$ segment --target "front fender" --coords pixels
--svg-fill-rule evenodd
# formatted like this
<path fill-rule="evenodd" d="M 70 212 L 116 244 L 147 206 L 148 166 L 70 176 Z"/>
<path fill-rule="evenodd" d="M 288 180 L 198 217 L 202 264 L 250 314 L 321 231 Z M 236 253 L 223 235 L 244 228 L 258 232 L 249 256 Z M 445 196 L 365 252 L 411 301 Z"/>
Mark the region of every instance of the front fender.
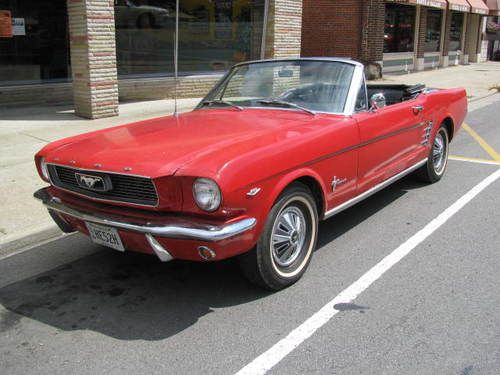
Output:
<path fill-rule="evenodd" d="M 325 184 L 317 172 L 308 167 L 303 167 L 278 176 L 274 176 L 266 180 L 244 188 L 235 193 L 240 197 L 244 197 L 244 202 L 240 202 L 246 206 L 246 214 L 253 217 L 257 218 L 257 224 L 255 228 L 255 241 L 257 241 L 263 231 L 268 215 L 274 204 L 285 189 L 295 181 L 302 179 L 307 179 L 311 182 L 314 182 L 320 191 L 323 203 L 323 207 L 318 214 L 321 217 L 324 211 L 324 202 L 326 202 L 326 191 Z M 257 195 L 249 197 L 248 192 L 253 188 L 257 188 L 261 189 Z"/>

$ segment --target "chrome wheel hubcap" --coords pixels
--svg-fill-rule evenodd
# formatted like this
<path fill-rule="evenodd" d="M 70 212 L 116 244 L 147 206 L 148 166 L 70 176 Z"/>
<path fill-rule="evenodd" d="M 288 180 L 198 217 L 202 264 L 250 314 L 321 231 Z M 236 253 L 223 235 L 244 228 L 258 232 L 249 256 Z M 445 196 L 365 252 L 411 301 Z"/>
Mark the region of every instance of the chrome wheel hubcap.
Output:
<path fill-rule="evenodd" d="M 301 210 L 295 206 L 291 206 L 284 209 L 276 219 L 273 227 L 272 238 L 272 252 L 273 258 L 277 265 L 282 267 L 286 267 L 290 265 L 298 258 L 305 243 L 307 231 L 305 218 Z"/>
<path fill-rule="evenodd" d="M 446 150 L 445 140 L 443 135 L 440 131 L 436 136 L 435 140 L 433 145 L 432 158 L 434 169 L 436 173 L 440 174 L 444 168 L 445 162 L 446 156 L 445 158 Z"/>

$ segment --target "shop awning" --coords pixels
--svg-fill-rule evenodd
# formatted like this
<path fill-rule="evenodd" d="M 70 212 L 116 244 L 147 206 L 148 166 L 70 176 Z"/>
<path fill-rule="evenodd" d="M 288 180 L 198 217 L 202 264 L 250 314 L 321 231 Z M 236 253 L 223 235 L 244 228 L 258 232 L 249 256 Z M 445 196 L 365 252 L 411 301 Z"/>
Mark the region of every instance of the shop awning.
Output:
<path fill-rule="evenodd" d="M 469 12 L 471 8 L 467 0 L 448 0 L 449 5 L 449 9 L 453 11 L 464 12 Z"/>
<path fill-rule="evenodd" d="M 467 0 L 471 7 L 471 13 L 474 13 L 484 15 L 488 15 L 489 11 L 489 9 L 483 1 L 484 0 Z"/>
<path fill-rule="evenodd" d="M 485 0 L 486 3 L 489 9 L 489 15 L 492 16 L 500 16 L 500 0 Z"/>

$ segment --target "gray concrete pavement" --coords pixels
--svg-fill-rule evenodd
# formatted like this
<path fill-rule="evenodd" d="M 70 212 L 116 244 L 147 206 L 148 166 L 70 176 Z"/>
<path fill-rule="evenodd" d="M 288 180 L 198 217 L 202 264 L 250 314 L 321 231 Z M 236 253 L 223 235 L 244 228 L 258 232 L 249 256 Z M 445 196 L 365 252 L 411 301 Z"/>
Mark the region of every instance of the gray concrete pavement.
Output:
<path fill-rule="evenodd" d="M 217 264 L 201 264 L 178 262 L 162 264 L 153 257 L 118 252 L 93 245 L 82 235 L 68 236 L 0 260 L 0 366 L 3 374 L 85 374 L 96 373 L 233 374 L 277 342 L 458 199 L 468 190 L 500 167 L 463 161 L 450 161 L 445 177 L 438 184 L 426 185 L 417 182 L 410 176 L 354 207 L 321 224 L 319 244 L 307 273 L 299 283 L 279 293 L 268 293 L 247 284 L 231 261 Z M 328 373 L 335 374 L 494 374 L 500 370 L 499 301 L 498 291 L 500 202 L 497 194 L 500 184 L 498 180 L 468 204 L 405 258 L 386 273 L 360 296 L 269 372 L 279 374 Z M 492 145 L 499 145 L 500 135 L 496 127 L 500 113 L 499 102 L 489 98 L 468 115 L 467 121 Z M 451 153 L 458 156 L 487 157 L 474 154 L 475 140 L 462 130 L 451 145 Z"/>

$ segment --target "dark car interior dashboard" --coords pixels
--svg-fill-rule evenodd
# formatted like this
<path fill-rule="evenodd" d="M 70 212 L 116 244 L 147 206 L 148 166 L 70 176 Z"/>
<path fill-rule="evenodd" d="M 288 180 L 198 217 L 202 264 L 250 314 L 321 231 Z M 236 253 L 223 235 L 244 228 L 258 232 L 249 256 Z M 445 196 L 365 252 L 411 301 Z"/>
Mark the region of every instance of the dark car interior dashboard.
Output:
<path fill-rule="evenodd" d="M 394 84 L 368 84 L 367 87 L 368 94 L 368 98 L 371 98 L 373 94 L 381 93 L 385 96 L 386 100 L 386 105 L 390 105 L 403 102 L 409 100 L 416 98 L 418 95 L 426 90 L 426 86 L 423 84 L 410 85 Z"/>

